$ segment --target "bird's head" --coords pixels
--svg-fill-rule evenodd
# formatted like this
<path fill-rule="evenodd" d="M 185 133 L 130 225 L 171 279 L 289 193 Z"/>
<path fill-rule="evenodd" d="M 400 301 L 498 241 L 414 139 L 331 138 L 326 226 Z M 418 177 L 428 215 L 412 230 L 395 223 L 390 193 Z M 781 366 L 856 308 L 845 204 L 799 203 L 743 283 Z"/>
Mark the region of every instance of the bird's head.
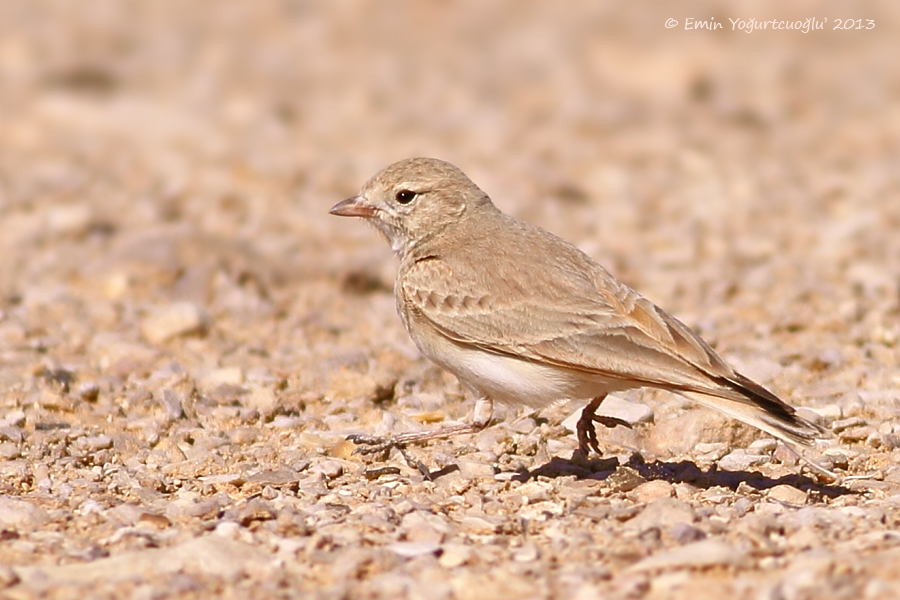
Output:
<path fill-rule="evenodd" d="M 489 199 L 461 170 L 449 163 L 435 158 L 410 158 L 395 163 L 385 168 L 365 183 L 358 194 L 333 206 L 329 212 L 334 215 L 365 218 L 386 237 L 395 253 L 401 256 L 421 242 L 458 223 L 471 210 L 491 203 Z"/>

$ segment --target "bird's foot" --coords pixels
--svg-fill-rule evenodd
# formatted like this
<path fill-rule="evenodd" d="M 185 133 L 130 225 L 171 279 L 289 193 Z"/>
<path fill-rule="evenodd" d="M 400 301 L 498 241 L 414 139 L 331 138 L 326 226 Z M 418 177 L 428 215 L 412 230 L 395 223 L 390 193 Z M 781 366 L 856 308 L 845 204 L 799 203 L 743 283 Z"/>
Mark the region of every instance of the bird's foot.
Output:
<path fill-rule="evenodd" d="M 599 446 L 595 423 L 598 423 L 608 428 L 613 428 L 620 425 L 631 429 L 632 425 L 622 419 L 615 417 L 603 415 L 596 415 L 595 412 L 599 407 L 602 402 L 603 397 L 594 400 L 585 407 L 577 423 L 577 436 L 579 443 L 579 451 L 583 456 L 587 457 L 591 450 L 602 456 Z"/>
<path fill-rule="evenodd" d="M 361 434 L 353 434 L 345 438 L 358 446 L 352 454 L 369 455 L 381 454 L 382 460 L 386 459 L 391 449 L 396 449 L 404 459 L 408 466 L 418 471 L 428 480 L 432 480 L 432 474 L 426 465 L 412 456 L 405 446 L 410 442 L 402 439 L 402 436 L 372 436 Z"/>
<path fill-rule="evenodd" d="M 361 434 L 348 435 L 346 439 L 358 447 L 354 449 L 353 454 L 367 455 L 378 454 L 380 453 L 386 455 L 391 449 L 395 448 L 406 447 L 403 443 L 398 441 L 395 437 L 389 436 L 374 436 Z"/>

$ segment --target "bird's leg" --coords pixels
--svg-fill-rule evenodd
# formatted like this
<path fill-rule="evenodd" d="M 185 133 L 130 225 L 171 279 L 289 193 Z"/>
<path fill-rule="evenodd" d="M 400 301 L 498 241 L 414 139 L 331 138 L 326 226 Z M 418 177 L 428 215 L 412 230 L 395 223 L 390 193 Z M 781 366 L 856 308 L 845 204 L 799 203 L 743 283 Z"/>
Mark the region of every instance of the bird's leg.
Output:
<path fill-rule="evenodd" d="M 435 439 L 442 439 L 458 435 L 475 433 L 484 429 L 490 422 L 493 412 L 493 401 L 486 397 L 479 397 L 476 402 L 470 423 L 461 424 L 429 431 L 403 433 L 390 436 L 371 436 L 358 434 L 350 435 L 346 439 L 361 447 L 355 449 L 354 454 L 374 454 L 387 451 L 393 448 L 402 448 L 409 444 L 416 444 Z"/>
<path fill-rule="evenodd" d="M 597 435 L 594 423 L 599 423 L 609 428 L 621 425 L 631 429 L 632 426 L 624 420 L 614 417 L 595 414 L 605 398 L 605 393 L 604 395 L 594 398 L 583 410 L 580 418 L 577 423 L 577 436 L 579 443 L 579 450 L 586 458 L 592 448 L 598 455 L 602 454 L 599 448 Z"/>

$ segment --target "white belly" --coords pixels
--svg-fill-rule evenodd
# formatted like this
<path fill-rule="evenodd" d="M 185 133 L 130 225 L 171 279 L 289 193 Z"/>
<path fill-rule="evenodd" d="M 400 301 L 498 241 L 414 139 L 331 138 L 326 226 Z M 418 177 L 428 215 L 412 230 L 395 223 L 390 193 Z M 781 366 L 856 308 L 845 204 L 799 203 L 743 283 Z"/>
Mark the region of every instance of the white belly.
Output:
<path fill-rule="evenodd" d="M 590 399 L 610 392 L 629 387 L 620 381 L 613 381 L 576 371 L 468 348 L 441 338 L 430 344 L 419 344 L 420 350 L 433 361 L 458 377 L 462 383 L 494 400 L 508 404 L 542 408 L 563 400 Z"/>

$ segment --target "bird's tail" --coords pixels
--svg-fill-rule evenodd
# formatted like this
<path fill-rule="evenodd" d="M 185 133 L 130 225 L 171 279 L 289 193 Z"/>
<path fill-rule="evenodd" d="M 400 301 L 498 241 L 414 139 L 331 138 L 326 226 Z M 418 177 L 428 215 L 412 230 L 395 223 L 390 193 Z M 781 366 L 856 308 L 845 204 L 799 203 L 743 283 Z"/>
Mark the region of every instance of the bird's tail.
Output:
<path fill-rule="evenodd" d="M 720 411 L 757 428 L 783 441 L 796 443 L 811 447 L 816 439 L 828 437 L 828 430 L 799 416 L 794 408 L 785 403 L 767 389 L 742 375 L 735 373 L 733 377 L 723 378 L 719 381 L 721 388 L 712 389 L 708 392 L 686 391 L 680 392 L 696 402 Z"/>

